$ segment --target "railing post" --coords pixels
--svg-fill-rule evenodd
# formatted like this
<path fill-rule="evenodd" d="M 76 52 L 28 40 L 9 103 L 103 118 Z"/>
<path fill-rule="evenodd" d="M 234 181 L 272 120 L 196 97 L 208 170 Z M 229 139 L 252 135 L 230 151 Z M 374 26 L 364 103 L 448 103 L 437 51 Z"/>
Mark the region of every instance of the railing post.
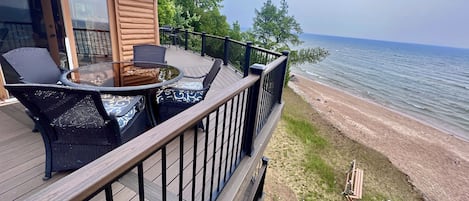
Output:
<path fill-rule="evenodd" d="M 288 65 L 288 61 L 289 53 L 291 52 L 284 50 L 286 51 L 282 51 L 282 55 L 286 56 L 287 58 L 282 64 L 282 79 L 280 83 L 282 87 L 278 87 L 281 89 L 279 89 L 280 91 L 278 99 L 278 103 L 282 103 L 281 102 L 283 91 L 284 86 L 285 88 L 286 82 L 285 84 L 286 76 L 289 76 L 288 72 L 287 74 Z"/>
<path fill-rule="evenodd" d="M 245 59 L 244 64 L 243 70 L 244 72 L 244 77 L 247 77 L 249 73 L 250 60 L 251 56 L 251 52 L 252 42 L 247 42 L 246 45 Z"/>
<path fill-rule="evenodd" d="M 206 40 L 206 33 L 204 32 L 202 32 L 202 43 L 201 52 L 201 56 L 205 56 L 205 52 Z"/>
<path fill-rule="evenodd" d="M 185 43 L 184 41 L 185 50 L 188 50 L 188 31 L 186 28 L 185 33 Z"/>
<path fill-rule="evenodd" d="M 173 30 L 170 36 L 171 36 L 171 43 L 174 47 L 176 44 L 176 40 L 178 36 L 177 29 L 173 29 Z"/>
<path fill-rule="evenodd" d="M 224 42 L 224 54 L 223 63 L 224 65 L 228 65 L 229 53 L 229 46 L 230 42 L 229 44 L 230 40 L 229 42 L 229 36 L 226 36 Z"/>
<path fill-rule="evenodd" d="M 256 81 L 254 85 L 249 88 L 247 100 L 247 107 L 245 117 L 246 115 L 245 122 L 246 125 L 245 130 L 245 134 L 243 137 L 243 144 L 242 142 L 244 152 L 248 155 L 251 156 L 253 149 L 254 151 L 253 143 L 257 135 L 257 128 L 259 112 L 259 102 L 261 93 L 260 92 L 264 78 L 262 74 L 266 66 L 261 64 L 253 64 L 250 68 L 252 74 L 260 75 L 260 80 Z"/>

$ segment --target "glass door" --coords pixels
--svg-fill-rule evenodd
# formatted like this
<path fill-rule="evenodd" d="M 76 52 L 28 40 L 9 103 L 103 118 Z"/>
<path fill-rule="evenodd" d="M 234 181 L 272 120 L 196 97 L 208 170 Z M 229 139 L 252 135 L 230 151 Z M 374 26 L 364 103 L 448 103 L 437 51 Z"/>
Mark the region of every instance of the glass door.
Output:
<path fill-rule="evenodd" d="M 21 47 L 38 47 L 47 48 L 56 62 L 60 65 L 61 54 L 65 52 L 63 37 L 64 31 L 60 11 L 60 6 L 58 0 L 2 0 L 0 3 L 0 55 L 10 50 Z"/>
<path fill-rule="evenodd" d="M 70 4 L 71 15 L 73 30 L 75 38 L 75 42 L 79 65 L 81 66 L 93 63 L 112 61 L 112 52 L 110 35 L 109 20 L 107 9 L 107 0 L 69 0 Z"/>
<path fill-rule="evenodd" d="M 67 68 L 67 57 L 65 51 L 63 22 L 61 12 L 59 0 L 0 0 L 0 55 L 11 50 L 22 47 L 36 47 L 47 48 L 53 59 L 59 66 Z M 9 79 L 13 72 L 3 60 L 0 60 L 0 65 L 2 66 L 3 76 L 0 75 L 0 99 L 4 99 L 8 97 L 3 86 L 4 82 L 8 83 Z"/>

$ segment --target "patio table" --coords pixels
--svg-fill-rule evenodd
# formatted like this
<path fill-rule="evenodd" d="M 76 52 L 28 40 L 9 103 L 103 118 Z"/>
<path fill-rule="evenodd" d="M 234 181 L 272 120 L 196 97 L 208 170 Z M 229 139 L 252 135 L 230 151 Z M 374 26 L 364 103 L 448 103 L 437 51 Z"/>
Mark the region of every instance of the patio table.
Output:
<path fill-rule="evenodd" d="M 78 87 L 93 88 L 98 90 L 104 94 L 108 94 L 128 96 L 144 95 L 146 108 L 154 127 L 156 124 L 156 120 L 154 112 L 155 95 L 156 91 L 167 85 L 174 83 L 183 77 L 183 72 L 177 67 L 163 63 L 123 61 L 121 62 L 107 62 L 92 64 L 80 67 L 65 73 L 61 77 L 60 81 L 65 85 Z"/>

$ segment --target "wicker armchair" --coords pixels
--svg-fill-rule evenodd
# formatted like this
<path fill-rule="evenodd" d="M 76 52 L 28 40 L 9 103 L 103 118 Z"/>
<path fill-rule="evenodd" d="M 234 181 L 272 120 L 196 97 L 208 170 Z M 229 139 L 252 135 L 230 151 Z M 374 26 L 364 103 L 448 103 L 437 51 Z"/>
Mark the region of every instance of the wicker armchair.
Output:
<path fill-rule="evenodd" d="M 106 106 L 103 104 L 101 95 L 97 90 L 73 88 L 57 85 L 33 84 L 6 84 L 5 86 L 32 114 L 35 122 L 42 136 L 44 142 L 46 155 L 45 168 L 45 180 L 51 178 L 53 172 L 76 169 L 85 165 L 135 137 L 147 130 L 150 126 L 147 114 L 144 110 L 145 106 L 143 97 L 136 99 L 128 97 L 127 104 L 121 104 L 114 101 L 115 104 Z"/>
<path fill-rule="evenodd" d="M 4 53 L 0 59 L 5 76 L 5 80 L 7 84 L 24 83 L 55 84 L 60 84 L 60 78 L 61 74 L 67 71 L 67 70 L 57 66 L 57 65 L 53 60 L 46 48 L 28 47 L 20 47 L 22 48 L 13 49 L 6 53 Z M 26 108 L 26 112 L 33 120 L 34 118 L 30 112 Z M 32 131 L 37 132 L 37 128 L 36 124 Z"/>
<path fill-rule="evenodd" d="M 205 75 L 196 77 L 190 76 L 185 76 L 185 78 L 195 79 L 199 79 L 203 78 L 202 82 L 182 82 L 178 83 L 174 86 L 168 87 L 158 92 L 156 98 L 158 111 L 156 113 L 158 116 L 158 121 L 162 122 L 174 116 L 188 108 L 198 103 L 204 99 L 214 80 L 221 68 L 222 60 L 216 59 L 213 64 L 209 72 Z M 199 122 L 199 128 L 203 128 L 202 122 Z"/>

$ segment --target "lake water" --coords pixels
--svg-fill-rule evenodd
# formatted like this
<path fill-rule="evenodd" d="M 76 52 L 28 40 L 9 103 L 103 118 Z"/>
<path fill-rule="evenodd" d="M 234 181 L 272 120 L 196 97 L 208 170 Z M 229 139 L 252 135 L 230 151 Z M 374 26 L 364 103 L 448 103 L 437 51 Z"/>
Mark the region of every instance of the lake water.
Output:
<path fill-rule="evenodd" d="M 323 47 L 329 51 L 330 55 L 320 63 L 314 64 L 305 64 L 292 67 L 292 72 L 302 75 L 319 82 L 367 99 L 425 122 L 435 127 L 465 139 L 469 141 L 469 49 L 463 49 L 381 41 L 308 34 L 302 34 L 301 38 L 305 43 L 301 46 L 308 47 Z"/>

